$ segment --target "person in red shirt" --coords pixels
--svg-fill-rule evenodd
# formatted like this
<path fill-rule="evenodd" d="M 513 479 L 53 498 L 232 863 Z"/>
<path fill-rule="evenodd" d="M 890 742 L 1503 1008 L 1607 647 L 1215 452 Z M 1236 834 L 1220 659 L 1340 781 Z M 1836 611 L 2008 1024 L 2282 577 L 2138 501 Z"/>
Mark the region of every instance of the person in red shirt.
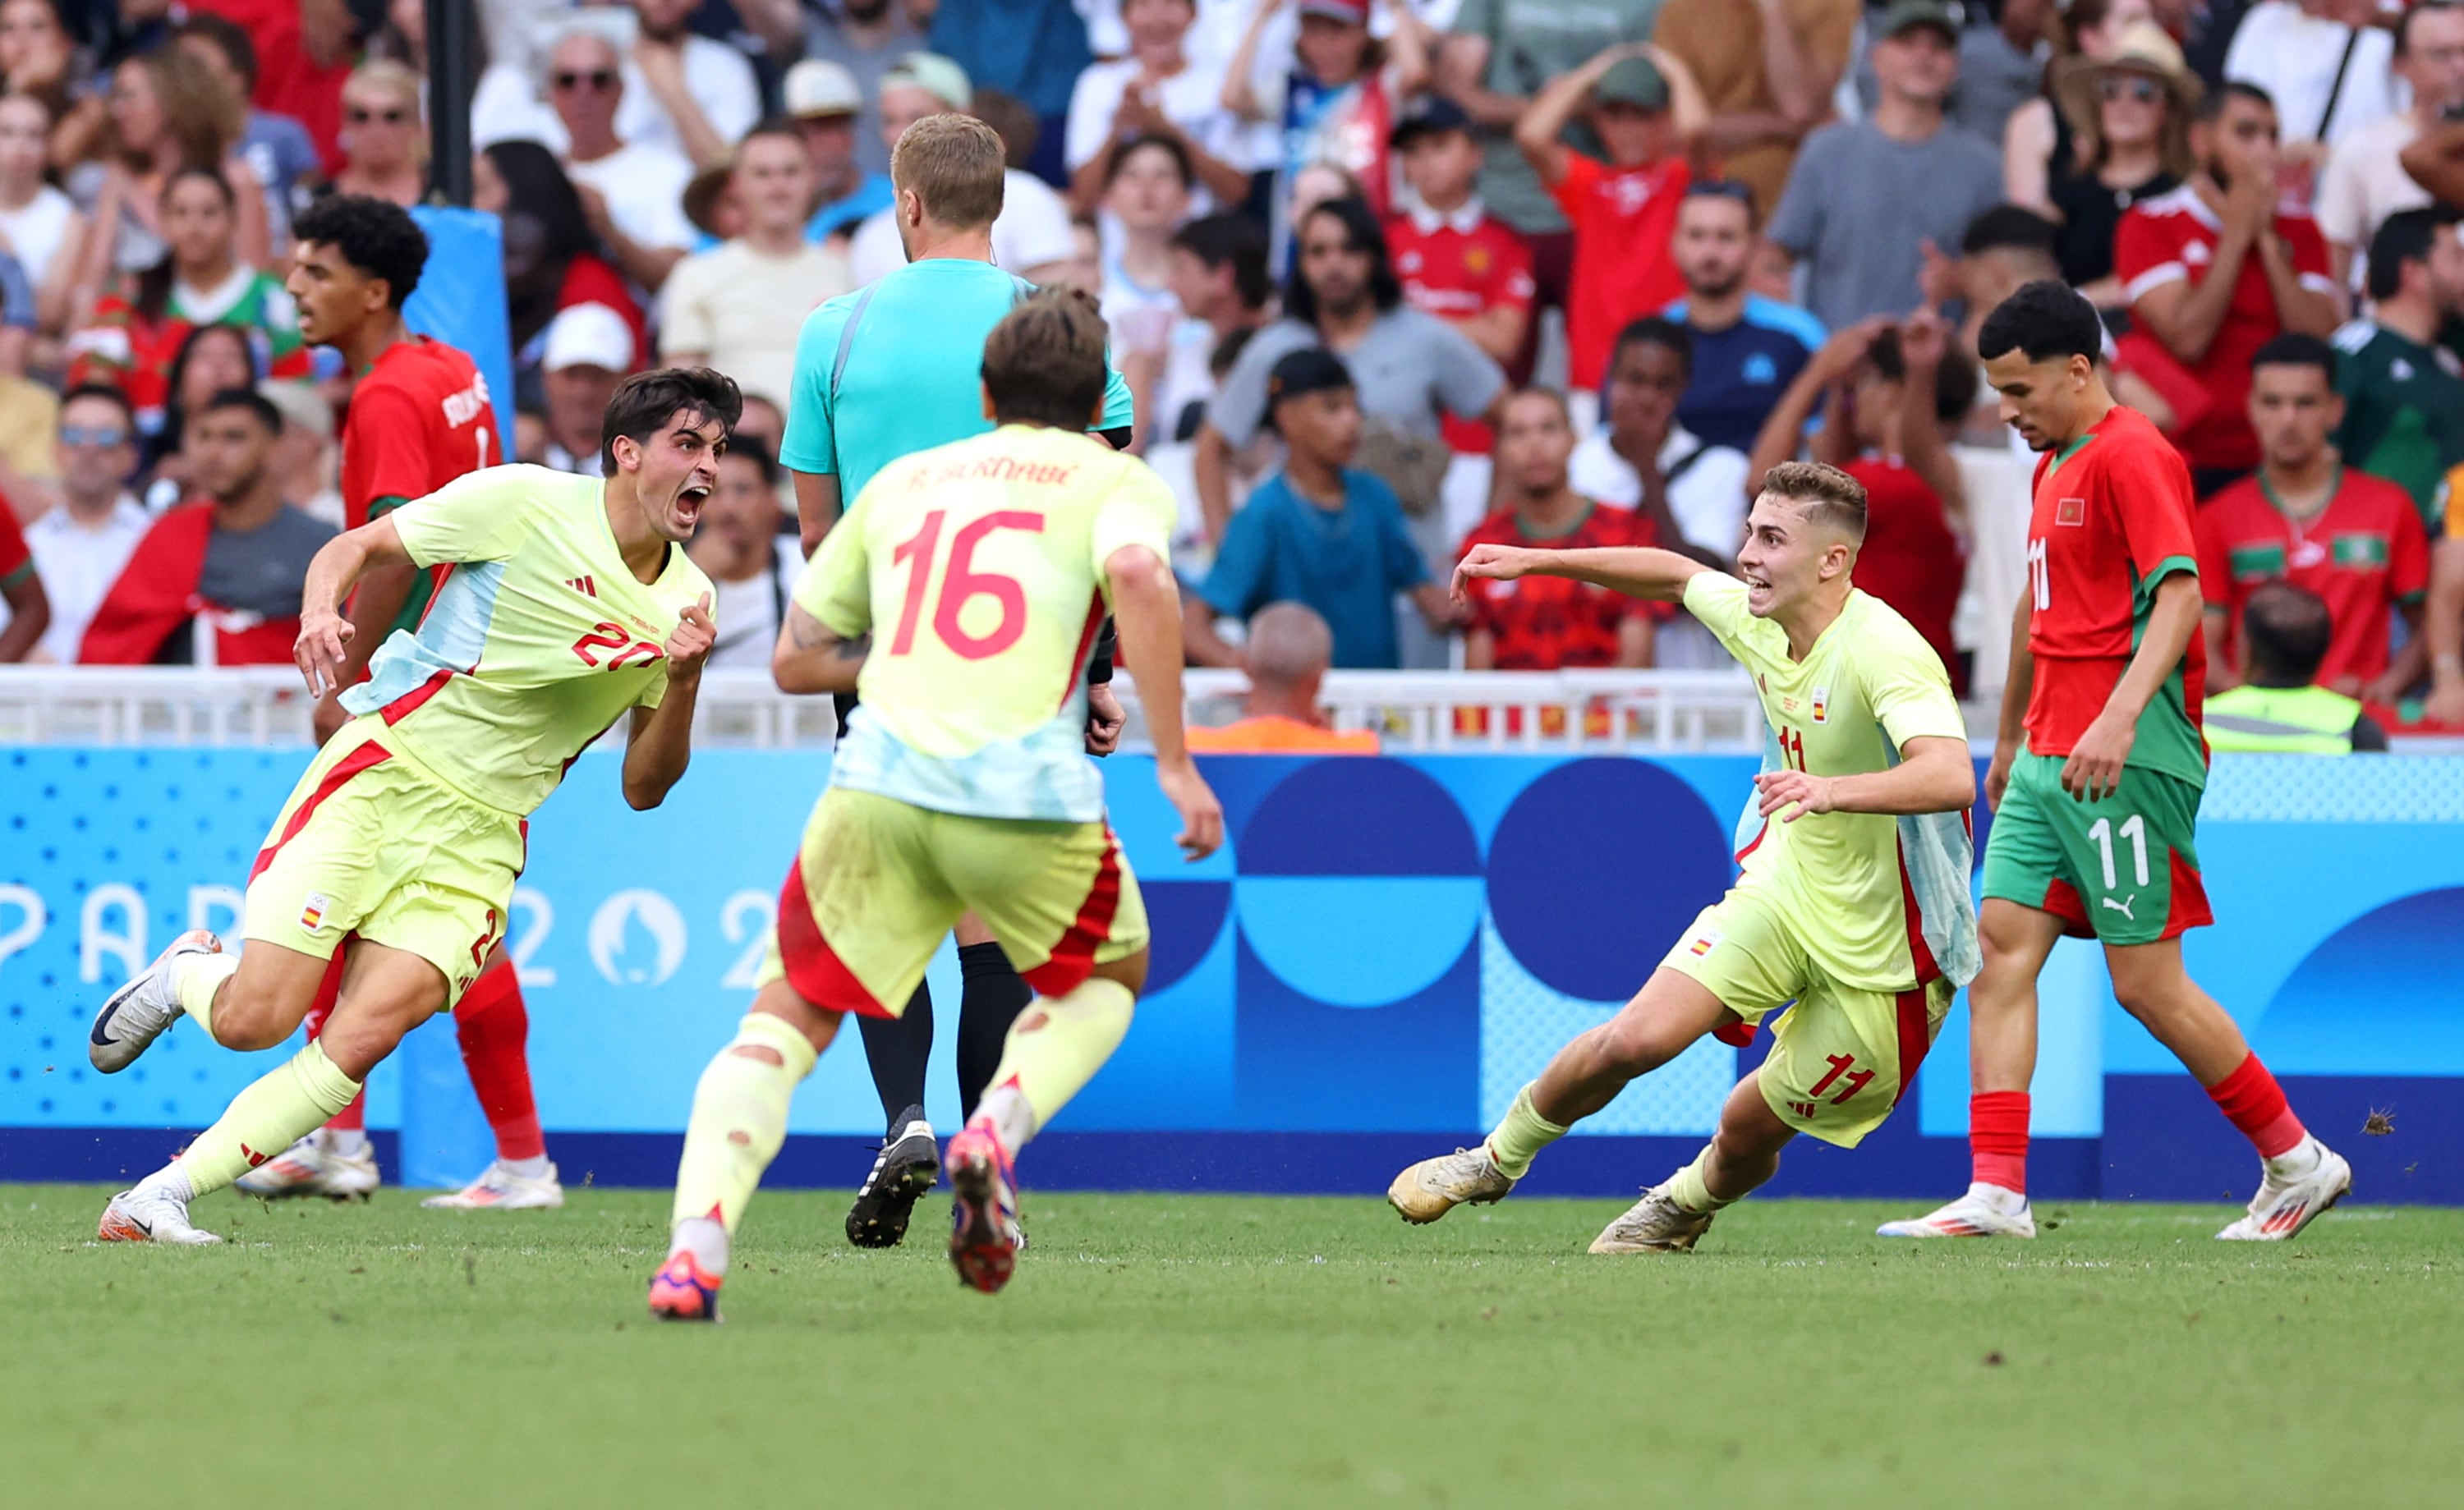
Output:
<path fill-rule="evenodd" d="M 1543 89 L 1516 126 L 1516 141 L 1544 186 L 1551 191 L 1573 229 L 1575 250 L 1567 310 L 1571 386 L 1594 405 L 1616 334 L 1634 318 L 1661 311 L 1686 292 L 1671 250 L 1677 214 L 1691 180 L 1688 154 L 1709 119 L 1703 95 L 1683 63 L 1653 43 L 1614 45 Z M 1576 152 L 1561 141 L 1569 121 L 1588 99 L 1587 121 L 1609 154 L 1606 163 Z"/>
<path fill-rule="evenodd" d="M 2251 359 L 2271 338 L 2287 331 L 2321 337 L 2331 334 L 2343 317 L 2325 243 L 2311 218 L 2278 209 L 2277 112 L 2263 89 L 2230 81 L 2207 97 L 2190 136 L 2200 169 L 2178 189 L 2141 202 L 2125 211 L 2117 234 L 2115 263 L 2138 328 L 2123 342 L 2117 365 L 2170 394 L 2181 390 L 2184 371 L 2208 403 L 2200 412 L 2177 415 L 2174 434 L 2202 498 L 2257 466 L 2260 449 L 2247 411 Z"/>
<path fill-rule="evenodd" d="M 1981 326 L 1978 347 L 2006 419 L 2039 455 L 2026 552 L 2030 581 L 2015 609 L 2010 669 L 1985 796 L 1994 805 L 1978 915 L 1983 967 L 1970 985 L 1972 1182 L 1968 1194 L 1923 1217 L 1883 1225 L 1887 1236 L 2035 1236 L 2024 1188 L 2038 974 L 2065 932 L 2101 940 L 2116 999 L 2186 1066 L 2262 1158 L 2262 1179 L 2246 1214 L 2217 1235 L 2228 1240 L 2287 1240 L 2350 1191 L 2350 1165 L 2309 1134 L 2231 1016 L 2185 972 L 2179 934 L 2211 920 L 2198 870 L 2194 830 L 2208 756 L 2200 723 L 2206 665 L 2189 469 L 2147 418 L 2115 403 L 2097 365 L 2104 332 L 2095 307 L 2062 281 L 2023 284 Z"/>
<path fill-rule="evenodd" d="M 188 0 L 187 11 L 212 12 L 234 22 L 248 33 L 260 61 L 253 102 L 262 109 L 297 120 L 308 130 L 330 175 L 344 166 L 339 143 L 341 123 L 341 92 L 351 71 L 352 17 L 346 0 Z"/>
<path fill-rule="evenodd" d="M 2391 705 L 2424 670 L 2422 611 L 2430 575 L 2428 536 L 2409 492 L 2396 484 L 2346 468 L 2328 443 L 2345 409 L 2336 385 L 2337 351 L 2315 337 L 2286 335 L 2268 342 L 2254 359 L 2249 411 L 2263 450 L 2257 474 L 2218 492 L 2198 512 L 2197 536 L 2212 691 L 2234 686 L 2239 624 L 2252 592 L 2272 581 L 2291 581 L 2327 603 L 2332 629 L 2330 645 L 2314 681 L 2363 701 Z M 2390 610 L 2401 610 L 2409 629 L 2405 652 L 2390 666 Z"/>
<path fill-rule="evenodd" d="M 0 495 L 0 605 L 5 605 L 10 617 L 0 626 L 0 665 L 24 661 L 49 627 L 51 616 L 49 602 L 10 499 Z"/>

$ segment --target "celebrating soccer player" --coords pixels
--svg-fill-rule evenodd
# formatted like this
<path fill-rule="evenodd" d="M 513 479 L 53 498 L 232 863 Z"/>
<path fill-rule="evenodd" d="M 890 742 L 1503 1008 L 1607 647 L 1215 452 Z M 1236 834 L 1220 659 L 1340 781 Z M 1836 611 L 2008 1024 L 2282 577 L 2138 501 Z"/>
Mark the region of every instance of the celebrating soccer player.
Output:
<path fill-rule="evenodd" d="M 220 1119 L 167 1166 L 112 1198 L 99 1225 L 103 1240 L 220 1241 L 189 1221 L 188 1207 L 342 1109 L 406 1033 L 464 998 L 503 936 L 513 888 L 525 862 L 527 817 L 556 787 L 572 759 L 630 711 L 622 785 L 635 809 L 656 806 L 685 771 L 701 668 L 715 640 L 711 583 L 685 554 L 741 401 L 732 381 L 713 371 L 669 369 L 629 377 L 618 389 L 603 423 L 604 481 L 522 466 L 475 472 L 335 538 L 310 563 L 297 660 L 316 697 L 337 685 L 354 630 L 340 605 L 370 568 L 452 568 L 416 632 L 395 631 L 370 662 L 371 680 L 341 694 L 353 720 L 324 745 L 289 798 L 253 866 L 245 903 L 246 952 L 227 955 L 211 932 L 189 931 L 107 999 L 92 1025 L 90 1058 L 106 1074 L 122 1069 L 185 1014 L 224 1046 L 248 1052 L 278 1045 L 303 1021 L 340 940 L 350 934 L 338 1003 L 317 1040 L 238 1095 Z"/>
<path fill-rule="evenodd" d="M 1106 391 L 1105 322 L 1083 294 L 1036 294 L 996 324 L 981 355 L 981 399 L 999 429 L 897 460 L 879 471 L 806 566 L 773 658 L 783 690 L 862 692 L 781 893 L 777 931 L 751 1011 L 698 1082 L 680 1165 L 670 1256 L 649 1286 L 649 1310 L 667 1319 L 714 1320 L 733 1236 L 762 1172 L 783 1143 L 791 1096 L 847 1015 L 894 1016 L 906 1007 L 939 939 L 967 911 L 979 917 L 1038 997 L 1011 1028 L 990 1089 L 946 1153 L 956 1197 L 950 1256 L 962 1280 L 989 1294 L 1007 1282 L 1018 1248 L 1013 1158 L 1104 1063 L 1126 1034 L 1146 970 L 1148 928 L 1139 891 L 1105 819 L 1104 781 L 1085 754 L 1085 662 L 1108 602 L 1143 695 L 1160 786 L 1184 821 L 1179 845 L 1196 859 L 1221 844 L 1222 813 L 1182 744 L 1178 592 L 1167 560 L 1177 509 L 1167 486 L 1141 462 L 1090 438 Z"/>
<path fill-rule="evenodd" d="M 2200 723 L 2206 662 L 2189 471 L 2149 420 L 2114 401 L 2096 366 L 2102 332 L 2094 308 L 2060 281 L 2027 283 L 1986 317 L 1978 343 L 2005 420 L 2039 453 L 2027 554 L 2029 580 L 2017 605 L 1996 749 L 1985 790 L 1995 810 L 1983 876 L 1983 969 L 1970 990 L 1972 1182 L 1967 1194 L 1925 1217 L 1884 1225 L 1884 1236 L 2035 1236 L 2025 1182 L 2038 974 L 2063 933 L 2101 940 L 2116 999 L 2183 1062 L 2263 1158 L 2262 1180 L 2247 1213 L 2217 1235 L 2231 1240 L 2290 1239 L 2350 1190 L 2348 1163 L 2310 1136 L 2232 1018 L 2185 973 L 2179 934 L 2211 920 L 2198 871 L 2194 828 L 2208 760 Z"/>
<path fill-rule="evenodd" d="M 1642 548 L 1559 550 L 1477 545 L 1456 569 L 1458 597 L 1471 579 L 1569 578 L 1652 601 L 1682 602 L 1753 673 L 1769 727 L 1764 768 L 1738 832 L 1743 876 L 1723 900 L 1705 910 L 1625 1008 L 1560 1051 L 1478 1148 L 1415 1164 L 1395 1178 L 1388 1199 L 1409 1222 L 1433 1222 L 1457 1204 L 1494 1202 L 1508 1193 L 1540 1149 L 1708 1033 L 1739 1042 L 1768 1015 L 1795 1003 L 1775 1024 L 1769 1058 L 1727 1097 L 1712 1143 L 1600 1233 L 1592 1253 L 1689 1251 L 1719 1212 L 1768 1180 L 1796 1131 L 1853 1148 L 1890 1114 L 1930 1046 L 1956 988 L 1975 974 L 1978 949 L 1969 886 L 1974 774 L 1960 712 L 1943 663 L 1907 621 L 1850 580 L 1866 522 L 1865 489 L 1831 466 L 1790 462 L 1771 468 L 1753 505 L 1733 578 L 1669 551 Z"/>

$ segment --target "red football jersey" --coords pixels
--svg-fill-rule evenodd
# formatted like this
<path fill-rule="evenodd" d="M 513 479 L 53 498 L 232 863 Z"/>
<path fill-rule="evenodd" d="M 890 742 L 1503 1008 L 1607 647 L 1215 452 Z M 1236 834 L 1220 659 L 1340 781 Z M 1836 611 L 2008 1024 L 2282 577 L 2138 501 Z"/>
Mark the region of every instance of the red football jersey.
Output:
<path fill-rule="evenodd" d="M 497 464 L 503 455 L 488 389 L 471 358 L 457 349 L 423 337 L 414 337 L 386 350 L 356 385 L 349 404 L 342 435 L 341 491 L 347 528 L 365 524 L 370 506 L 383 498 L 416 499 L 471 471 Z"/>
<path fill-rule="evenodd" d="M 2252 359 L 2262 345 L 2283 329 L 2260 258 L 2254 249 L 2243 260 L 2230 307 L 2200 361 L 2186 364 L 2212 402 L 2179 436 L 2182 452 L 2193 467 L 2246 471 L 2258 465 L 2260 449 L 2247 413 Z M 2134 206 L 2124 212 L 2116 235 L 2115 269 L 2133 303 L 2150 290 L 2175 280 L 2202 283 L 2213 260 L 2222 224 L 2189 183 Z M 2316 223 L 2307 216 L 2278 214 L 2274 230 L 2285 242 L 2302 287 L 2331 295 L 2335 288 L 2327 248 Z"/>
<path fill-rule="evenodd" d="M 2192 497 L 2188 467 L 2151 422 L 2135 410 L 2118 405 L 2063 451 L 2043 457 L 2035 472 L 2028 551 L 2033 686 L 2026 719 L 2029 751 L 2038 755 L 2065 755 L 2103 709 L 2126 667 L 2164 576 L 2198 570 Z M 2143 713 L 2129 761 L 2199 782 L 2204 779 L 2205 747 L 2199 725 L 2206 667 L 2204 635 L 2192 633 L 2182 665 Z"/>
<path fill-rule="evenodd" d="M 1531 252 L 1517 232 L 1484 211 L 1476 199 L 1448 217 L 1419 208 L 1391 218 L 1385 227 L 1394 266 L 1408 303 L 1415 309 L 1449 321 L 1468 319 L 1501 307 L 1530 311 L 1536 292 Z M 1451 450 L 1465 454 L 1486 454 L 1493 440 L 1487 426 L 1449 414 L 1443 418 L 1442 434 Z"/>
<path fill-rule="evenodd" d="M 1666 617 L 1671 607 L 1640 601 L 1600 586 L 1559 578 L 1531 576 L 1513 581 L 1475 580 L 1467 583 L 1475 628 L 1493 635 L 1496 670 L 1545 670 L 1613 666 L 1617 660 L 1621 626 L 1630 620 Z M 1484 543 L 1556 549 L 1647 546 L 1658 543 L 1652 526 L 1629 510 L 1595 503 L 1571 532 L 1544 538 L 1527 534 L 1512 507 L 1497 510 L 1466 535 L 1457 555 Z"/>
<path fill-rule="evenodd" d="M 1948 525 L 1940 496 L 1901 459 L 1868 455 L 1851 462 L 1842 469 L 1866 488 L 1868 512 L 1866 535 L 1852 572 L 1855 585 L 1892 607 L 1910 623 L 1942 659 L 1958 690 L 1964 689 L 1951 630 L 1967 565 L 1965 547 Z"/>
<path fill-rule="evenodd" d="M 31 551 L 24 539 L 12 503 L 4 495 L 0 495 L 0 589 L 12 585 L 21 573 L 29 573 L 32 566 Z"/>
<path fill-rule="evenodd" d="M 2201 583 L 2209 607 L 2227 610 L 2236 646 L 2241 616 L 2251 593 L 2270 581 L 2288 581 L 2318 595 L 2330 609 L 2331 644 L 2316 678 L 2324 686 L 2348 678 L 2367 681 L 2385 672 L 2389 657 L 2391 605 L 2417 600 L 2426 592 L 2430 575 L 2429 543 L 2418 511 L 2403 487 L 2356 471 L 2345 470 L 2327 506 L 2308 520 L 2295 520 L 2280 510 L 2260 477 L 2252 477 L 2221 491 L 2199 509 L 2196 526 Z"/>
<path fill-rule="evenodd" d="M 1596 392 L 1601 386 L 1616 334 L 1635 318 L 1658 313 L 1686 293 L 1671 250 L 1677 214 L 1693 176 L 1684 158 L 1673 156 L 1648 165 L 1619 168 L 1570 152 L 1568 178 L 1554 188 L 1554 197 L 1574 230 L 1575 250 L 1567 312 L 1571 387 Z"/>

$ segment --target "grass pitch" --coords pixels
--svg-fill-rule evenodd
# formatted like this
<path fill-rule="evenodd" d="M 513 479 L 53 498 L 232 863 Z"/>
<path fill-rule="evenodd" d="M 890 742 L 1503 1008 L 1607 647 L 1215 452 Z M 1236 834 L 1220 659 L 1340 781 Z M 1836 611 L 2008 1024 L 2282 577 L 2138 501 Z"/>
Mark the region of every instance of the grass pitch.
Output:
<path fill-rule="evenodd" d="M 940 1255 L 941 1199 L 927 1202 L 906 1250 L 860 1254 L 842 1241 L 843 1193 L 769 1193 L 755 1204 L 717 1328 L 650 1324 L 641 1301 L 663 1244 L 663 1194 L 582 1191 L 562 1213 L 429 1214 L 398 1191 L 351 1209 L 209 1198 L 196 1215 L 234 1241 L 208 1251 L 96 1245 L 103 1188 L 0 1186 L 0 1251 L 20 1298 L 0 1336 L 0 1499 L 11 1504 L 353 1505 L 1678 1506 L 2425 1504 L 2450 1494 L 2464 1390 L 2454 1349 L 2464 1331 L 2464 1211 L 2362 1209 L 2329 1215 L 2293 1246 L 2216 1244 L 2224 1208 L 2074 1206 L 2035 1243 L 1883 1243 L 1868 1234 L 1901 1206 L 1782 1200 L 1735 1208 L 1690 1258 L 1593 1259 L 1582 1249 L 1616 1202 L 1515 1201 L 1412 1230 L 1373 1200 L 1027 1194 L 1034 1246 L 1002 1297 L 961 1291 Z"/>

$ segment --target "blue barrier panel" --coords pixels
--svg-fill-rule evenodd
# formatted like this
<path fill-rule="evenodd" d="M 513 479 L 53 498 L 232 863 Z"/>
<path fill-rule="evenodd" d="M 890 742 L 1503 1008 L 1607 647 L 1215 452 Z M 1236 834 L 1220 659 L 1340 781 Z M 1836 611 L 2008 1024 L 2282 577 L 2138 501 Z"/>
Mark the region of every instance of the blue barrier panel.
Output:
<path fill-rule="evenodd" d="M 1390 759 L 1216 758 L 1203 763 L 1225 801 L 1229 843 L 1208 862 L 1182 864 L 1148 763 L 1124 756 L 1108 765 L 1113 817 L 1156 927 L 1150 993 L 1121 1051 L 1038 1149 L 1039 1183 L 1276 1190 L 1374 1190 L 1399 1150 L 1450 1147 L 1480 1132 L 1568 1037 L 1607 1018 L 1729 875 L 1730 832 L 1754 765 L 1748 757 L 1588 758 L 1488 755 Z M 2464 1200 L 2464 760 L 2251 757 L 2219 760 L 2200 831 L 2220 926 L 2189 935 L 2190 968 L 2241 1022 L 2316 1127 L 2356 1160 L 2362 1200 Z M 206 925 L 235 936 L 243 882 L 266 826 L 305 759 L 304 751 L 44 749 L 0 750 L 0 1178 L 67 1178 L 156 1162 L 284 1053 L 231 1055 L 183 1027 L 119 1078 L 88 1070 L 81 1037 L 97 999 L 182 928 Z M 826 775 L 825 757 L 788 752 L 707 751 L 664 808 L 643 816 L 623 806 L 614 755 L 587 755 L 537 818 L 508 940 L 529 996 L 539 1105 L 559 1159 L 606 1184 L 664 1182 L 700 1067 L 744 1011 L 796 831 Z M 2044 981 L 2035 1185 L 2048 1197 L 2246 1195 L 2255 1160 L 2162 1051 L 2114 1005 L 2093 946 L 2065 945 Z M 1707 1041 L 1633 1087 L 1536 1167 L 1533 1190 L 1607 1193 L 1660 1178 L 1708 1133 L 1725 1092 L 1760 1055 Z M 1939 1196 L 1965 1178 L 1966 1015 L 1955 1012 L 1908 1107 L 1853 1154 L 1800 1144 L 1778 1186 L 1793 1193 Z M 464 1180 L 489 1154 L 448 1024 L 433 1023 L 371 1080 L 371 1124 L 401 1133 L 391 1175 L 424 1185 Z M 853 1183 L 880 1128 L 861 1054 L 851 1042 L 829 1053 L 799 1097 L 778 1182 Z M 945 1127 L 957 1119 L 944 1044 L 927 1110 Z M 955 997 L 956 972 L 946 945 L 931 974 Z M 2391 1111 L 2392 1134 L 2364 1137 L 2367 1111 Z"/>
<path fill-rule="evenodd" d="M 514 429 L 514 372 L 509 312 L 504 289 L 501 223 L 495 215 L 468 209 L 420 205 L 410 212 L 429 239 L 430 252 L 419 284 L 404 306 L 408 329 L 459 348 L 473 359 L 495 406 L 497 460 L 512 460 Z"/>

